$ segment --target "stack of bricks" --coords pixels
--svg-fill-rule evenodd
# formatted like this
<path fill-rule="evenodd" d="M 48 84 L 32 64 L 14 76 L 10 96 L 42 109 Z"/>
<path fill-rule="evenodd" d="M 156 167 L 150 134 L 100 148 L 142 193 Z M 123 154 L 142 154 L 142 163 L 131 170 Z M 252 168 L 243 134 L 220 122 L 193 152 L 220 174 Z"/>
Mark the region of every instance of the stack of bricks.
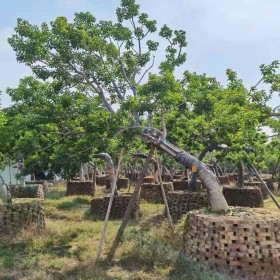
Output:
<path fill-rule="evenodd" d="M 110 219 L 122 219 L 124 215 L 130 200 L 131 196 L 132 195 L 124 195 L 120 196 L 114 197 L 110 214 Z M 105 218 L 107 210 L 109 204 L 110 196 L 104 196 L 106 197 L 98 198 L 93 198 L 91 202 L 91 208 L 90 210 L 91 214 L 98 216 L 103 219 Z M 131 214 L 131 218 L 135 218 L 140 209 L 138 200 L 133 204 L 133 209 Z"/>
<path fill-rule="evenodd" d="M 152 176 L 147 176 L 143 178 L 143 183 L 146 184 L 150 184 L 148 183 L 153 184 L 155 182 L 155 178 Z"/>
<path fill-rule="evenodd" d="M 146 202 L 153 203 L 164 203 L 164 199 L 163 198 L 160 184 L 142 184 L 140 194 L 141 199 L 145 200 Z M 173 191 L 173 184 L 170 182 L 166 182 L 162 184 L 166 194 L 166 196 L 169 191 Z"/>
<path fill-rule="evenodd" d="M 175 173 L 177 174 L 173 175 L 172 180 L 182 180 L 183 177 L 182 174 Z"/>
<path fill-rule="evenodd" d="M 210 203 L 209 198 L 207 192 L 193 192 L 173 191 L 168 193 L 167 198 L 169 209 L 171 215 L 174 220 L 178 220 L 185 214 L 192 210 L 200 209 L 205 207 L 209 207 Z"/>
<path fill-rule="evenodd" d="M 163 181 L 166 182 L 172 181 L 171 180 L 171 175 L 169 174 L 162 174 L 161 176 Z"/>
<path fill-rule="evenodd" d="M 12 199 L 15 198 L 36 198 L 42 200 L 44 200 L 44 190 L 42 185 L 31 185 L 23 186 L 13 185 L 9 187 L 11 193 Z"/>
<path fill-rule="evenodd" d="M 106 175 L 97 175 L 96 178 L 96 184 L 101 186 L 105 186 L 106 185 L 106 181 L 108 178 L 108 174 L 104 174 Z"/>
<path fill-rule="evenodd" d="M 94 196 L 94 189 L 93 182 L 91 181 L 68 181 L 67 184 L 66 196 L 77 195 L 89 195 Z"/>
<path fill-rule="evenodd" d="M 10 234 L 10 233 L 14 234 L 18 233 L 20 229 L 31 227 L 37 230 L 43 230 L 45 227 L 45 213 L 44 208 L 41 201 L 34 201 L 32 202 L 24 203 L 6 204 L 0 206 L 0 234 Z"/>
<path fill-rule="evenodd" d="M 274 180 L 271 178 L 264 178 L 263 180 L 265 181 L 270 191 L 274 193 L 275 192 L 277 192 L 278 188 L 278 184 L 272 181 Z"/>
<path fill-rule="evenodd" d="M 234 206 L 251 207 L 255 207 L 259 208 L 264 206 L 263 198 L 262 193 L 259 187 L 243 187 L 245 188 L 224 187 L 223 190 L 223 194 L 229 206 Z"/>
<path fill-rule="evenodd" d="M 186 180 L 174 180 L 172 181 L 173 183 L 173 187 L 175 191 L 180 190 L 187 190 L 188 188 L 188 181 Z"/>
<path fill-rule="evenodd" d="M 183 250 L 193 260 L 207 265 L 227 273 L 234 279 L 262 280 L 265 279 L 280 279 L 280 218 L 278 213 L 263 209 L 237 208 L 233 208 L 231 214 L 225 215 L 221 215 L 206 213 L 201 210 L 189 212 L 186 222 L 183 237 Z"/>
<path fill-rule="evenodd" d="M 126 188 L 130 187 L 129 186 L 129 179 L 127 178 L 119 178 L 117 181 L 117 189 Z M 107 179 L 106 182 L 106 189 L 110 189 L 111 188 L 111 184 L 109 179 Z"/>
<path fill-rule="evenodd" d="M 262 183 L 261 181 L 255 181 L 251 182 L 245 181 L 244 184 L 244 186 L 251 186 L 255 188 L 259 188 L 261 191 L 263 198 L 266 199 L 268 198 L 268 192 L 266 188 Z"/>
<path fill-rule="evenodd" d="M 190 180 L 187 180 L 187 178 L 182 179 L 184 180 L 173 180 L 173 185 L 174 191 L 185 191 L 190 190 L 189 183 L 190 185 Z M 203 185 L 201 181 L 200 180 L 196 180 L 195 191 L 197 191 L 198 192 L 203 190 Z"/>

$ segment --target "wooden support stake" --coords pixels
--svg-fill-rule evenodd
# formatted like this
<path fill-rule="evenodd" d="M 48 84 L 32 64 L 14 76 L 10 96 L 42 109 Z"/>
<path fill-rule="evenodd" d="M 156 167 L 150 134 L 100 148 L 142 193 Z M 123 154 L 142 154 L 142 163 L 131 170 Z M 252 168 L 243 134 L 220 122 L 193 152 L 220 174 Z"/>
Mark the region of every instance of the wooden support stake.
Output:
<path fill-rule="evenodd" d="M 272 193 L 268 187 L 266 183 L 261 177 L 254 165 L 250 162 L 251 166 L 255 173 L 262 183 L 264 187 L 265 187 L 269 194 L 272 199 L 280 211 L 280 205 Z"/>
<path fill-rule="evenodd" d="M 167 214 L 168 220 L 169 220 L 172 231 L 174 232 L 174 228 L 171 215 L 170 214 L 169 208 L 165 192 L 163 184 L 161 171 L 161 166 L 159 166 L 158 160 L 156 163 L 157 164 L 157 168 L 159 172 L 158 174 L 159 176 L 159 180 L 162 194 L 165 206 L 165 207 Z"/>
<path fill-rule="evenodd" d="M 156 145 L 152 145 L 149 153 L 142 170 L 136 183 L 136 185 L 133 193 L 130 200 L 124 216 L 122 222 L 122 223 L 118 231 L 112 246 L 107 257 L 107 260 L 109 261 L 113 258 L 117 247 L 121 240 L 121 238 L 123 234 L 130 217 L 134 204 L 138 196 L 141 186 L 143 182 L 143 179 L 146 173 L 152 158 L 156 149 Z"/>
<path fill-rule="evenodd" d="M 121 162 L 123 154 L 123 149 L 121 149 L 115 174 L 114 178 L 113 183 L 111 186 L 111 194 L 108 206 L 106 215 L 105 220 L 103 225 L 102 234 L 98 250 L 96 256 L 96 260 L 97 262 L 100 256 L 105 238 L 107 226 L 109 220 L 109 216 L 110 214 L 113 201 L 113 200 L 117 186 L 117 180 Z"/>

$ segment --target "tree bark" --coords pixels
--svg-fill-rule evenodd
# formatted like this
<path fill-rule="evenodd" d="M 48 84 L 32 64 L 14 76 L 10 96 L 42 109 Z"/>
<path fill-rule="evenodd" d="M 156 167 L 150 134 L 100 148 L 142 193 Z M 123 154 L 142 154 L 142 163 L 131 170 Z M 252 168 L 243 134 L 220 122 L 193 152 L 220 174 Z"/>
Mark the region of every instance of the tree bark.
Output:
<path fill-rule="evenodd" d="M 240 162 L 238 164 L 238 186 L 239 188 L 243 188 L 244 186 L 244 163 Z"/>
<path fill-rule="evenodd" d="M 229 208 L 227 203 L 223 195 L 222 190 L 217 179 L 217 178 L 213 172 L 206 167 L 208 166 L 205 165 L 196 158 L 187 152 L 182 150 L 176 146 L 172 144 L 165 139 L 158 138 L 155 134 L 150 134 L 142 133 L 141 136 L 144 140 L 157 146 L 167 153 L 173 157 L 187 168 L 191 169 L 192 165 L 196 165 L 198 169 L 198 174 L 206 188 L 207 188 L 211 205 L 212 212 L 225 211 Z"/>

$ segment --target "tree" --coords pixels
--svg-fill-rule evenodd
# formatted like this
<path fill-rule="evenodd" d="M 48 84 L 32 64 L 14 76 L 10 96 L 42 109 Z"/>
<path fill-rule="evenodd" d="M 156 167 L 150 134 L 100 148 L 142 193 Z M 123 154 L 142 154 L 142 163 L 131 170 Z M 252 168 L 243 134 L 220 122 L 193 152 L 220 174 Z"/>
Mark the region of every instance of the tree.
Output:
<path fill-rule="evenodd" d="M 46 170 L 50 168 L 57 173 L 63 172 L 68 177 L 75 175 L 80 166 L 80 163 L 89 161 L 90 155 L 96 151 L 105 149 L 113 136 L 113 134 L 117 127 L 117 119 L 109 112 L 104 108 L 100 104 L 96 99 L 89 100 L 84 94 L 74 90 L 64 88 L 59 81 L 43 83 L 31 77 L 27 77 L 22 79 L 18 88 L 14 89 L 8 89 L 8 92 L 15 104 L 4 110 L 7 117 L 7 124 L 2 128 L 1 141 L 4 144 L 1 149 L 4 153 L 9 154 L 9 158 L 14 158 L 21 154 L 25 159 L 25 173 L 31 173 L 41 170 Z"/>
<path fill-rule="evenodd" d="M 132 100 L 138 99 L 137 89 L 144 76 L 153 64 L 153 55 L 158 46 L 158 42 L 151 40 L 146 36 L 156 31 L 156 22 L 148 19 L 147 14 L 139 13 L 139 6 L 132 0 L 123 0 L 117 11 L 118 22 L 114 23 L 107 21 L 98 21 L 89 13 L 79 13 L 75 15 L 74 22 L 70 23 L 62 16 L 49 24 L 43 23 L 40 27 L 29 24 L 26 20 L 19 19 L 15 34 L 8 40 L 16 53 L 18 61 L 22 62 L 31 67 L 36 78 L 45 80 L 50 79 L 61 84 L 65 88 L 74 88 L 78 91 L 83 93 L 90 99 L 97 96 L 96 103 L 102 102 L 110 114 L 114 113 L 112 105 L 116 103 L 123 103 L 129 98 L 127 93 L 131 90 Z M 166 52 L 166 58 L 160 65 L 159 69 L 163 79 L 158 81 L 170 80 L 172 72 L 186 60 L 184 49 L 186 45 L 185 31 L 174 31 L 164 25 L 160 30 L 159 36 L 165 38 L 167 43 Z M 199 171 L 209 188 L 211 200 L 216 195 L 214 210 L 226 209 L 227 205 L 222 195 L 215 178 L 199 161 L 187 153 L 181 153 L 180 149 L 173 147 L 174 153 L 170 153 L 189 168 L 193 164 L 199 165 Z M 164 149 L 169 145 L 165 140 L 164 133 L 159 135 L 149 134 L 141 135 L 148 140 Z M 129 117 L 139 125 L 141 121 L 138 111 L 131 111 Z M 166 98 L 160 100 L 162 105 L 167 104 L 168 100 L 172 101 L 167 85 L 162 86 L 166 91 Z M 150 100 L 154 100 L 155 106 L 159 92 L 152 87 L 153 91 Z M 157 78 L 151 76 L 148 90 L 152 83 L 157 84 Z M 161 107 L 161 121 L 165 113 Z M 126 27 L 128 22 L 132 25 L 131 29 Z M 153 140 L 162 137 L 162 142 Z M 145 86 L 142 93 L 145 100 Z M 143 109 L 142 120 L 146 117 Z M 159 114 L 156 110 L 153 115 Z"/>

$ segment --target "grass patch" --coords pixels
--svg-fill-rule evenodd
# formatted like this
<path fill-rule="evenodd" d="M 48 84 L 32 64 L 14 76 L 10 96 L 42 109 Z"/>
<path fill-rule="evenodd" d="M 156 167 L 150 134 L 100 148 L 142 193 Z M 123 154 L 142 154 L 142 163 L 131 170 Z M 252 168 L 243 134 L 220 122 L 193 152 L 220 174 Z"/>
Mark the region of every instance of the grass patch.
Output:
<path fill-rule="evenodd" d="M 62 184 L 57 187 L 51 188 L 47 194 L 44 204 L 46 212 L 46 230 L 40 234 L 35 234 L 32 229 L 24 231 L 16 237 L 0 241 L 0 279 L 38 279 L 42 280 L 55 279 L 89 279 L 112 280 L 120 279 L 184 280 L 218 280 L 227 279 L 226 276 L 208 270 L 204 267 L 193 262 L 181 253 L 182 243 L 182 235 L 184 220 L 176 224 L 175 232 L 171 231 L 167 220 L 163 215 L 164 206 L 160 204 L 140 203 L 141 215 L 135 220 L 131 220 L 124 234 L 122 242 L 116 252 L 115 257 L 110 263 L 104 258 L 110 249 L 121 222 L 120 220 L 109 221 L 106 236 L 106 240 L 100 261 L 94 264 L 96 252 L 99 245 L 103 225 L 103 221 L 94 219 L 89 213 L 91 196 L 73 196 L 65 197 L 66 187 Z M 109 192 L 104 187 L 98 187 L 96 195 L 103 196 Z M 265 204 L 270 208 L 270 201 L 266 200 Z"/>

